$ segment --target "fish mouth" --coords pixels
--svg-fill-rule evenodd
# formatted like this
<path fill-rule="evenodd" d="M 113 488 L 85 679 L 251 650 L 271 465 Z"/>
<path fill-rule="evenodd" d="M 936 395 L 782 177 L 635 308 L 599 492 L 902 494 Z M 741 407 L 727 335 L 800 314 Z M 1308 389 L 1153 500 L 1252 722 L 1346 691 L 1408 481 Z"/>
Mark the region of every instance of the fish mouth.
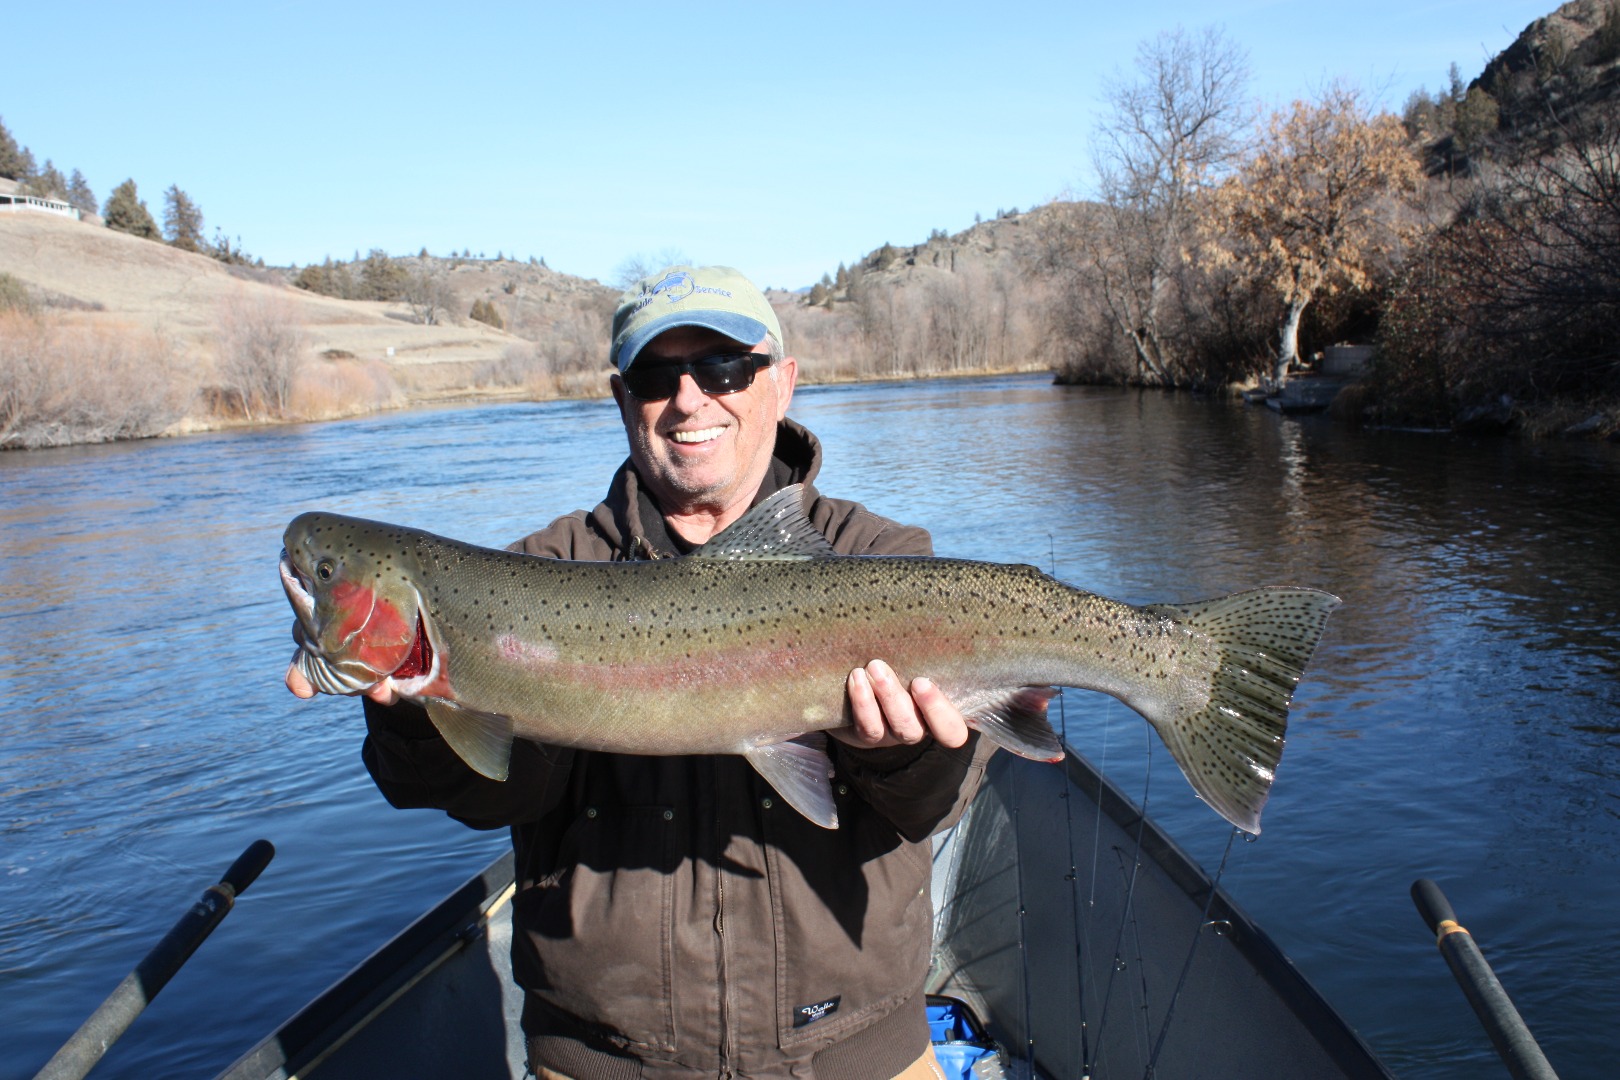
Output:
<path fill-rule="evenodd" d="M 279 571 L 284 590 L 307 637 L 315 637 L 318 631 L 315 616 L 315 598 L 313 594 L 313 583 L 293 562 L 287 550 L 283 547 L 279 561 Z"/>

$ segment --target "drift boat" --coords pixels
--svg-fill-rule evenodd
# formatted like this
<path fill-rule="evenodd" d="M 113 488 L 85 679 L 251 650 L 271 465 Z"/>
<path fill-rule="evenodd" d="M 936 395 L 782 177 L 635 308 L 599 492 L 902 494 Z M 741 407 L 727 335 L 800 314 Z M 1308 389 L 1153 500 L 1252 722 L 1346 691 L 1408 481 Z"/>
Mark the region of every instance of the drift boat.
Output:
<path fill-rule="evenodd" d="M 930 1013 L 939 1055 L 953 1077 L 1121 1077 L 1264 1076 L 1278 1080 L 1383 1080 L 1392 1076 L 1359 1037 L 1235 903 L 1116 787 L 1072 749 L 1062 767 L 1028 762 L 1008 754 L 995 755 L 980 793 L 957 826 L 936 843 L 934 882 L 936 915 Z M 497 859 L 265 1038 L 220 1076 L 218 1080 L 285 1080 L 292 1077 L 522 1078 L 525 1074 L 519 993 L 510 976 L 512 855 Z M 1075 868 L 1095 865 L 1099 881 L 1078 884 Z"/>

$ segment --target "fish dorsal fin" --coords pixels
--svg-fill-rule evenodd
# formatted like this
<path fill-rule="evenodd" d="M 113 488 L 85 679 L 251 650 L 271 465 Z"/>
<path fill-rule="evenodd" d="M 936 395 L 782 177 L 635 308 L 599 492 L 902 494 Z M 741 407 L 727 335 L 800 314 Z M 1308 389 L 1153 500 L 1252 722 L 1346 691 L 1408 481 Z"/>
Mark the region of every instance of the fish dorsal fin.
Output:
<path fill-rule="evenodd" d="M 512 718 L 501 715 L 479 712 L 437 699 L 427 699 L 424 704 L 429 717 L 444 739 L 469 767 L 487 778 L 504 781 L 508 774 L 514 730 Z"/>
<path fill-rule="evenodd" d="M 774 560 L 805 559 L 835 554 L 830 542 L 808 519 L 803 508 L 803 486 L 797 484 L 782 489 L 758 504 L 707 543 L 692 553 L 694 557 L 731 560 Z"/>
<path fill-rule="evenodd" d="M 828 829 L 838 829 L 838 817 L 830 782 L 833 767 L 825 751 L 826 739 L 824 734 L 817 732 L 791 740 L 752 748 L 743 755 L 787 803 L 814 823 Z"/>

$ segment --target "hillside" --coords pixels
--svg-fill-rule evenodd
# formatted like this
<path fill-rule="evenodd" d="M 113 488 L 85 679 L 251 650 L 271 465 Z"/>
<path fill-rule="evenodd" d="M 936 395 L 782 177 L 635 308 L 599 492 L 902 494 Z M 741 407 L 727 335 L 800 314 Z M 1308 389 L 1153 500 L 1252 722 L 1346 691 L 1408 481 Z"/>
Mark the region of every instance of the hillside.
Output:
<path fill-rule="evenodd" d="M 175 337 L 204 384 L 216 360 L 221 316 L 231 305 L 269 308 L 300 329 L 309 354 L 385 363 L 408 399 L 433 398 L 469 388 L 479 368 L 506 360 L 514 346 L 525 348 L 523 337 L 465 318 L 474 298 L 496 299 L 510 315 L 509 324 L 542 336 L 585 298 L 599 310 L 606 288 L 526 263 L 447 261 L 444 273 L 454 298 L 435 325 L 422 325 L 407 304 L 341 300 L 290 287 L 282 273 L 234 266 L 98 226 L 40 213 L 0 213 L 0 270 L 23 282 L 51 313 L 75 323 L 151 328 Z"/>

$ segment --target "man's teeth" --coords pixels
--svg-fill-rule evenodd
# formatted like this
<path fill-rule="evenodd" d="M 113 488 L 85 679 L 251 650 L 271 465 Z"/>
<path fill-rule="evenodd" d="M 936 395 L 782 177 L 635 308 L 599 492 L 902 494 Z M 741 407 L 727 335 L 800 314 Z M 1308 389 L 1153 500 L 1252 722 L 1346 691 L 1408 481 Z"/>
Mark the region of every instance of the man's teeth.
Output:
<path fill-rule="evenodd" d="M 677 443 L 692 444 L 706 442 L 720 437 L 725 430 L 723 425 L 709 428 L 692 431 L 676 431 L 671 434 L 671 438 Z"/>

